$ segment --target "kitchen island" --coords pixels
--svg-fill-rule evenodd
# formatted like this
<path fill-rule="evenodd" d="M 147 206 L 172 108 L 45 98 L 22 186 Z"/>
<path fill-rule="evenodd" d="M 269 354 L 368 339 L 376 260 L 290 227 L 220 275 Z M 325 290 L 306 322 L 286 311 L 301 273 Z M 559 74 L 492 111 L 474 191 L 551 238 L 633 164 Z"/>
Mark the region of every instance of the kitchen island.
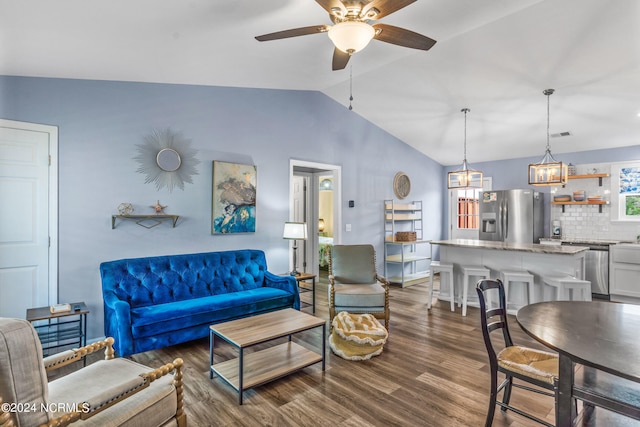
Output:
<path fill-rule="evenodd" d="M 544 273 L 548 275 L 567 274 L 580 278 L 584 278 L 585 270 L 585 255 L 589 248 L 581 246 L 567 246 L 526 243 L 513 243 L 464 239 L 431 241 L 433 253 L 433 245 L 439 245 L 439 255 L 440 261 L 454 264 L 454 282 L 457 290 L 455 294 L 459 303 L 462 292 L 462 276 L 459 265 L 478 265 L 491 269 L 491 278 L 499 278 L 502 270 L 524 269 L 534 275 L 534 302 L 547 301 L 554 299 L 554 289 L 544 284 L 541 277 Z M 509 289 L 509 312 L 515 313 L 519 308 L 527 304 L 527 296 L 525 285 L 516 284 Z M 445 301 L 450 301 L 451 295 L 451 290 L 441 284 L 438 298 Z M 478 306 L 477 293 L 472 289 L 468 290 L 468 306 Z"/>

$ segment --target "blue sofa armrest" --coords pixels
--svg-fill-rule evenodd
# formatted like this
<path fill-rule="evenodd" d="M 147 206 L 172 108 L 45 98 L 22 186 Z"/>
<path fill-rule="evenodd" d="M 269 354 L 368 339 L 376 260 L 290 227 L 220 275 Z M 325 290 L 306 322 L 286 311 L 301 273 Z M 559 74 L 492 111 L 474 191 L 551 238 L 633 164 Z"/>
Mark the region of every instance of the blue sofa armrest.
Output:
<path fill-rule="evenodd" d="M 291 276 L 282 276 L 276 275 L 268 271 L 265 271 L 265 286 L 280 289 L 290 293 L 294 295 L 294 303 L 293 308 L 299 310 L 300 308 L 300 302 L 299 291 L 297 282 L 295 278 Z"/>
<path fill-rule="evenodd" d="M 130 303 L 120 300 L 111 295 L 104 298 L 104 322 L 105 336 L 114 338 L 114 347 L 119 356 L 123 357 L 134 354 Z"/>

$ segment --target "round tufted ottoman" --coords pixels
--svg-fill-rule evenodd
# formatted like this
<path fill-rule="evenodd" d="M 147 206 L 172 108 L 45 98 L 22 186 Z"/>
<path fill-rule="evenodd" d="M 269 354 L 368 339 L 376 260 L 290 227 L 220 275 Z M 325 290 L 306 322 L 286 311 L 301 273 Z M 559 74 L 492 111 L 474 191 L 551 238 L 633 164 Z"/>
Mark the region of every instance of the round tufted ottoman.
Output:
<path fill-rule="evenodd" d="M 343 311 L 336 315 L 332 323 L 332 332 L 329 337 L 329 343 L 330 347 L 335 354 L 347 360 L 366 360 L 381 353 L 388 336 L 388 332 L 378 321 L 372 314 L 353 314 Z"/>

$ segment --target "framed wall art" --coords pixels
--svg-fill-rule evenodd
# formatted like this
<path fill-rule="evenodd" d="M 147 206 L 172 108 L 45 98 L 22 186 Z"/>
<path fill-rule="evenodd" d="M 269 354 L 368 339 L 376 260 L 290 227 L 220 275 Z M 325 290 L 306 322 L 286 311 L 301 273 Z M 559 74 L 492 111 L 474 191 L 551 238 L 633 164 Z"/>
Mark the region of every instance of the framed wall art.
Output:
<path fill-rule="evenodd" d="M 255 165 L 250 165 L 217 161 L 213 161 L 212 184 L 212 234 L 248 233 L 255 232 L 256 224 L 256 196 L 257 170 Z"/>

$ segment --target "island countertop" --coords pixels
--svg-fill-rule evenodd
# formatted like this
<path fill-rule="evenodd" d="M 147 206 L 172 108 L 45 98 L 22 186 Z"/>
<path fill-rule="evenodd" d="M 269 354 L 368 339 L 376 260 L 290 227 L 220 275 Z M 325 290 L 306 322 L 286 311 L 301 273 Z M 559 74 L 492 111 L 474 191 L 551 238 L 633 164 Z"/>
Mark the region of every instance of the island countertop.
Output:
<path fill-rule="evenodd" d="M 467 239 L 454 239 L 450 240 L 431 241 L 432 245 L 450 246 L 454 247 L 498 250 L 527 252 L 534 253 L 554 254 L 563 255 L 574 255 L 589 249 L 587 246 L 535 244 L 531 243 L 513 243 Z"/>

